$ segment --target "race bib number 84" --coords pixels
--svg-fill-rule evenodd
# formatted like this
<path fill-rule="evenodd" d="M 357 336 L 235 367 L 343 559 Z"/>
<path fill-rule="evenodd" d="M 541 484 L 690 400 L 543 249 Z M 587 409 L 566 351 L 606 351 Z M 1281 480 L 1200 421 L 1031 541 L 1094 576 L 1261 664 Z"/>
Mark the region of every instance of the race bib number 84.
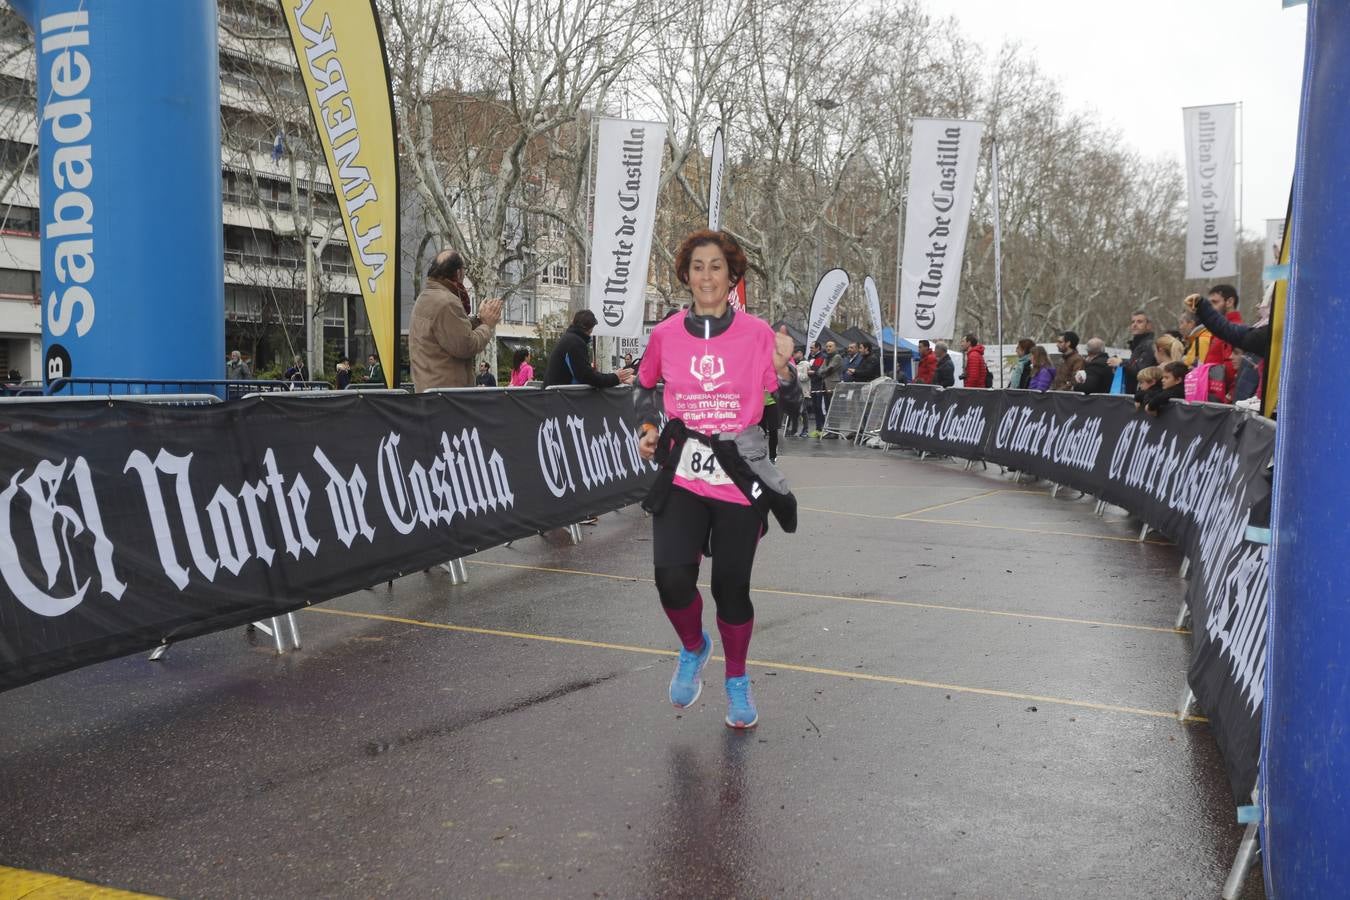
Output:
<path fill-rule="evenodd" d="M 687 440 L 683 446 L 675 473 L 684 479 L 701 481 L 711 485 L 728 485 L 734 483 L 718 463 L 712 449 L 695 440 Z"/>

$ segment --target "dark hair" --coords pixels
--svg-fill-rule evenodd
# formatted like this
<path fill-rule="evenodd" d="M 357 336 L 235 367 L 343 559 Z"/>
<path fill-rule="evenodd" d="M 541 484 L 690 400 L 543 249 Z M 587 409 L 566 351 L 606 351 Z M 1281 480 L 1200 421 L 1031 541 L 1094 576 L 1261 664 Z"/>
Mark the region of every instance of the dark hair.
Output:
<path fill-rule="evenodd" d="M 1179 380 L 1184 380 L 1190 370 L 1188 366 L 1182 362 L 1171 362 L 1162 367 L 1164 371 L 1171 374 Z"/>
<path fill-rule="evenodd" d="M 598 321 L 594 312 L 589 309 L 580 309 L 574 316 L 571 323 L 573 327 L 577 327 L 588 333 L 596 326 Z"/>
<path fill-rule="evenodd" d="M 867 341 L 861 341 L 858 345 L 861 350 L 870 355 L 873 351 L 873 347 L 871 343 Z"/>
<path fill-rule="evenodd" d="M 927 339 L 921 339 L 917 342 L 919 347 L 931 347 L 931 342 Z"/>
<path fill-rule="evenodd" d="M 675 259 L 675 271 L 680 282 L 687 286 L 693 251 L 700 246 L 717 245 L 726 260 L 730 282 L 733 286 L 743 278 L 748 268 L 748 262 L 744 253 L 739 244 L 725 232 L 703 229 L 694 232 L 687 237 L 678 248 Z"/>
<path fill-rule="evenodd" d="M 1076 349 L 1080 342 L 1079 335 L 1073 331 L 1062 331 L 1061 336 L 1062 340 L 1067 343 L 1072 347 Z"/>
<path fill-rule="evenodd" d="M 965 340 L 972 345 L 978 345 L 980 342 L 978 338 L 975 333 L 971 332 L 972 333 L 967 333 L 964 337 Z"/>
<path fill-rule="evenodd" d="M 1206 295 L 1218 294 L 1227 302 L 1231 301 L 1235 308 L 1239 305 L 1239 297 L 1237 292 L 1233 285 L 1225 283 L 1220 283 L 1209 288 Z"/>
<path fill-rule="evenodd" d="M 451 279 L 454 274 L 463 268 L 463 260 L 458 252 L 443 250 L 434 257 L 427 271 L 427 278 Z"/>
<path fill-rule="evenodd" d="M 1046 368 L 1050 367 L 1051 363 L 1048 355 L 1044 348 L 1037 344 L 1033 344 L 1030 350 L 1033 368 L 1033 372 L 1039 372 Z"/>
<path fill-rule="evenodd" d="M 513 355 L 512 370 L 516 372 L 530 355 L 530 349 L 527 347 L 521 347 L 516 349 Z"/>
<path fill-rule="evenodd" d="M 1019 354 L 1024 353 L 1029 353 L 1036 342 L 1029 338 L 1023 338 L 1018 341 L 1017 346 L 1017 350 Z"/>

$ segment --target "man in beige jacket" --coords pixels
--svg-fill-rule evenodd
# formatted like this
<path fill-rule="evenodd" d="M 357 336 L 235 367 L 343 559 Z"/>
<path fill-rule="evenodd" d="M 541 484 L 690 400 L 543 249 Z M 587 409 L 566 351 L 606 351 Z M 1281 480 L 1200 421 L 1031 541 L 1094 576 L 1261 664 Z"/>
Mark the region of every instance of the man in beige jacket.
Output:
<path fill-rule="evenodd" d="M 488 300 L 480 305 L 476 322 L 470 318 L 468 293 L 463 284 L 463 261 L 457 252 L 443 249 L 434 259 L 427 273 L 427 283 L 417 298 L 413 309 L 408 342 L 412 377 L 416 392 L 422 392 L 434 388 L 469 387 L 474 385 L 474 359 L 493 340 L 495 327 L 500 320 L 502 304 L 500 299 Z"/>

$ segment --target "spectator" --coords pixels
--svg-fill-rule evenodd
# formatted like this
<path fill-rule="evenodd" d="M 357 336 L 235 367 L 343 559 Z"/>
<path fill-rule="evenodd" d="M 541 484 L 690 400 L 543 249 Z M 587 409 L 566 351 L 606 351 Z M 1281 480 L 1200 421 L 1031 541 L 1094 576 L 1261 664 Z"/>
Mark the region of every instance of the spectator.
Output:
<path fill-rule="evenodd" d="M 859 361 L 853 371 L 853 380 L 859 382 L 869 382 L 881 376 L 881 370 L 880 361 L 869 342 L 861 342 L 859 346 Z"/>
<path fill-rule="evenodd" d="M 1184 400 L 1185 394 L 1185 379 L 1189 369 L 1184 363 L 1172 362 L 1162 367 L 1158 390 L 1149 399 L 1144 406 L 1149 415 L 1157 416 L 1166 405 L 1172 400 Z"/>
<path fill-rule="evenodd" d="M 1212 334 L 1200 321 L 1196 313 L 1188 309 L 1182 312 L 1179 321 L 1184 338 L 1185 346 L 1185 353 L 1182 361 L 1191 367 L 1204 362 L 1208 354 L 1212 339 Z"/>
<path fill-rule="evenodd" d="M 1235 403 L 1241 403 L 1258 396 L 1261 383 L 1263 363 L 1260 359 L 1247 352 L 1240 352 L 1234 355 L 1236 373 L 1233 399 Z"/>
<path fill-rule="evenodd" d="M 816 432 L 813 436 L 820 437 L 824 431 L 824 425 L 834 390 L 840 382 L 842 371 L 842 361 L 834 341 L 827 340 L 818 374 L 822 388 L 821 392 L 814 395 L 818 398 L 815 407 Z"/>
<path fill-rule="evenodd" d="M 309 380 L 307 368 L 304 364 L 303 359 L 300 355 L 294 355 L 292 364 L 283 374 L 284 381 L 293 382 L 303 382 Z"/>
<path fill-rule="evenodd" d="M 797 437 L 804 438 L 808 436 L 808 415 L 811 408 L 814 373 L 811 361 L 806 355 L 804 350 L 797 350 L 796 355 L 796 364 L 800 389 L 802 393 L 802 398 L 799 405 L 799 416 L 800 422 Z"/>
<path fill-rule="evenodd" d="M 367 369 L 365 375 L 365 379 L 367 383 L 374 383 L 385 384 L 385 375 L 377 355 L 372 353 L 367 356 Z"/>
<path fill-rule="evenodd" d="M 598 389 L 631 383 L 634 374 L 628 369 L 622 369 L 614 373 L 600 373 L 595 370 L 590 359 L 590 344 L 591 334 L 597 323 L 596 315 L 590 309 L 582 309 L 575 314 L 571 323 L 551 352 L 545 369 L 544 382 L 545 387 L 557 385 L 586 384 Z"/>
<path fill-rule="evenodd" d="M 1260 384 L 1256 396 L 1263 396 L 1271 345 L 1271 327 L 1268 320 L 1259 322 L 1253 327 L 1230 321 L 1225 314 L 1212 306 L 1205 304 L 1199 294 L 1191 294 L 1185 301 L 1187 308 L 1196 312 L 1199 319 L 1214 334 L 1214 343 L 1223 343 L 1246 351 L 1258 357 L 1262 362 L 1260 366 Z"/>
<path fill-rule="evenodd" d="M 1105 352 L 1105 341 L 1098 337 L 1093 337 L 1086 344 L 1087 353 L 1083 368 L 1074 376 L 1077 383 L 1076 389 L 1085 395 L 1109 393 L 1113 378 L 1112 368 Z"/>
<path fill-rule="evenodd" d="M 489 363 L 485 361 L 480 363 L 478 372 L 475 381 L 475 386 L 497 388 L 497 381 L 495 376 L 491 371 Z"/>
<path fill-rule="evenodd" d="M 852 371 L 856 366 L 859 358 L 858 347 L 856 343 L 850 342 L 841 357 L 841 381 L 846 382 L 852 381 Z"/>
<path fill-rule="evenodd" d="M 1155 365 L 1159 367 L 1164 366 L 1170 362 L 1184 362 L 1185 347 L 1183 342 L 1169 334 L 1164 334 L 1157 337 L 1154 342 L 1154 349 Z"/>
<path fill-rule="evenodd" d="M 1137 390 L 1135 394 L 1136 409 L 1142 409 L 1158 393 L 1162 390 L 1159 383 L 1162 376 L 1162 369 L 1156 365 L 1139 371 L 1137 378 Z"/>
<path fill-rule="evenodd" d="M 1131 354 L 1128 360 L 1113 356 L 1106 363 L 1112 368 L 1123 367 L 1125 393 L 1134 394 L 1137 389 L 1137 375 L 1140 370 L 1157 364 L 1154 352 L 1154 336 L 1152 324 L 1144 311 L 1138 310 L 1132 314 L 1130 326 L 1131 335 L 1130 346 Z"/>
<path fill-rule="evenodd" d="M 1057 368 L 1049 390 L 1054 391 L 1069 391 L 1077 389 L 1077 373 L 1083 369 L 1085 364 L 1083 357 L 1078 352 L 1079 337 L 1075 331 L 1063 331 L 1057 341 L 1057 348 L 1061 356 L 1061 362 Z"/>
<path fill-rule="evenodd" d="M 226 380 L 249 380 L 253 378 L 251 367 L 243 358 L 239 350 L 232 350 L 226 365 Z"/>
<path fill-rule="evenodd" d="M 962 338 L 961 349 L 965 355 L 965 370 L 962 377 L 966 387 L 984 389 L 992 386 L 991 374 L 987 368 L 984 358 L 984 348 L 974 333 L 969 333 Z"/>
<path fill-rule="evenodd" d="M 335 386 L 337 390 L 343 390 L 347 388 L 351 381 L 351 367 L 349 359 L 345 356 L 338 358 L 335 374 Z"/>
<path fill-rule="evenodd" d="M 802 404 L 800 396 L 784 397 L 779 400 L 782 416 L 785 422 L 784 434 L 788 437 L 796 436 L 802 427 Z M 789 362 L 798 379 L 803 396 L 808 389 L 805 383 L 807 379 L 802 368 L 804 355 L 802 350 L 795 348 Z"/>
<path fill-rule="evenodd" d="M 412 379 L 417 392 L 438 388 L 468 387 L 474 383 L 474 359 L 492 340 L 501 315 L 501 299 L 493 299 L 480 304 L 477 318 L 469 317 L 470 297 L 463 283 L 464 265 L 459 253 L 443 249 L 434 258 L 428 270 L 426 283 L 415 302 L 410 323 L 408 342 Z"/>
<path fill-rule="evenodd" d="M 636 372 L 636 366 L 632 353 L 625 353 L 622 367 Z"/>
<path fill-rule="evenodd" d="M 934 354 L 937 360 L 933 383 L 944 388 L 955 387 L 955 372 L 954 363 L 950 357 L 947 344 L 939 340 L 935 346 Z"/>
<path fill-rule="evenodd" d="M 1234 344 L 1223 339 L 1219 330 L 1214 327 L 1207 317 L 1201 319 L 1214 335 L 1209 350 L 1202 362 L 1222 366 L 1224 373 L 1224 389 L 1223 396 L 1217 399 L 1221 402 L 1231 402 L 1236 380 L 1236 366 L 1234 358 Z M 1209 305 L 1226 320 L 1234 324 L 1242 324 L 1242 317 L 1238 309 L 1239 297 L 1233 286 L 1229 284 L 1218 284 L 1208 290 Z"/>
<path fill-rule="evenodd" d="M 1048 355 L 1044 348 L 1038 345 L 1033 345 L 1030 353 L 1031 357 L 1029 389 L 1044 392 L 1049 388 L 1055 377 L 1056 371 L 1050 360 Z"/>
<path fill-rule="evenodd" d="M 938 360 L 928 340 L 924 339 L 918 342 L 919 354 L 914 383 L 921 384 L 933 384 L 938 364 Z"/>
<path fill-rule="evenodd" d="M 1032 348 L 1036 346 L 1034 341 L 1029 338 L 1023 338 L 1017 342 L 1018 358 L 1014 365 L 1009 383 L 1009 387 L 1016 389 L 1027 389 L 1030 385 L 1032 374 Z"/>
<path fill-rule="evenodd" d="M 521 347 L 516 349 L 513 355 L 512 370 L 510 385 L 516 387 L 525 386 L 527 382 L 533 379 L 534 375 L 533 368 L 530 362 L 531 358 L 531 350 L 527 347 Z"/>

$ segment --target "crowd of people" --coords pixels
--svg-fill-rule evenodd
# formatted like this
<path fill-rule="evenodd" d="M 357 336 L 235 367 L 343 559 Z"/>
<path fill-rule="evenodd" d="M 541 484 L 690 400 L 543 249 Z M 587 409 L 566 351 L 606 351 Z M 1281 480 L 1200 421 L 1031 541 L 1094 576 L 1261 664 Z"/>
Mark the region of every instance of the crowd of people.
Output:
<path fill-rule="evenodd" d="M 1056 337 L 1057 360 L 1030 337 L 1018 341 L 1007 387 L 1026 390 L 1073 391 L 1085 394 L 1120 393 L 1134 395 L 1140 408 L 1156 415 L 1170 399 L 1255 404 L 1264 390 L 1266 359 L 1270 353 L 1269 299 L 1258 306 L 1255 326 L 1244 325 L 1236 289 L 1231 284 L 1216 284 L 1203 295 L 1190 294 L 1177 314 L 1176 327 L 1164 330 L 1142 309 L 1131 314 L 1128 354 L 1109 355 L 1104 338 L 1094 336 L 1083 342 L 1074 330 L 1061 331 Z M 956 386 L 955 367 L 946 342 L 921 340 L 914 382 L 949 387 Z M 965 334 L 959 345 L 964 361 L 963 387 L 975 388 L 993 387 L 993 378 L 977 335 Z"/>

